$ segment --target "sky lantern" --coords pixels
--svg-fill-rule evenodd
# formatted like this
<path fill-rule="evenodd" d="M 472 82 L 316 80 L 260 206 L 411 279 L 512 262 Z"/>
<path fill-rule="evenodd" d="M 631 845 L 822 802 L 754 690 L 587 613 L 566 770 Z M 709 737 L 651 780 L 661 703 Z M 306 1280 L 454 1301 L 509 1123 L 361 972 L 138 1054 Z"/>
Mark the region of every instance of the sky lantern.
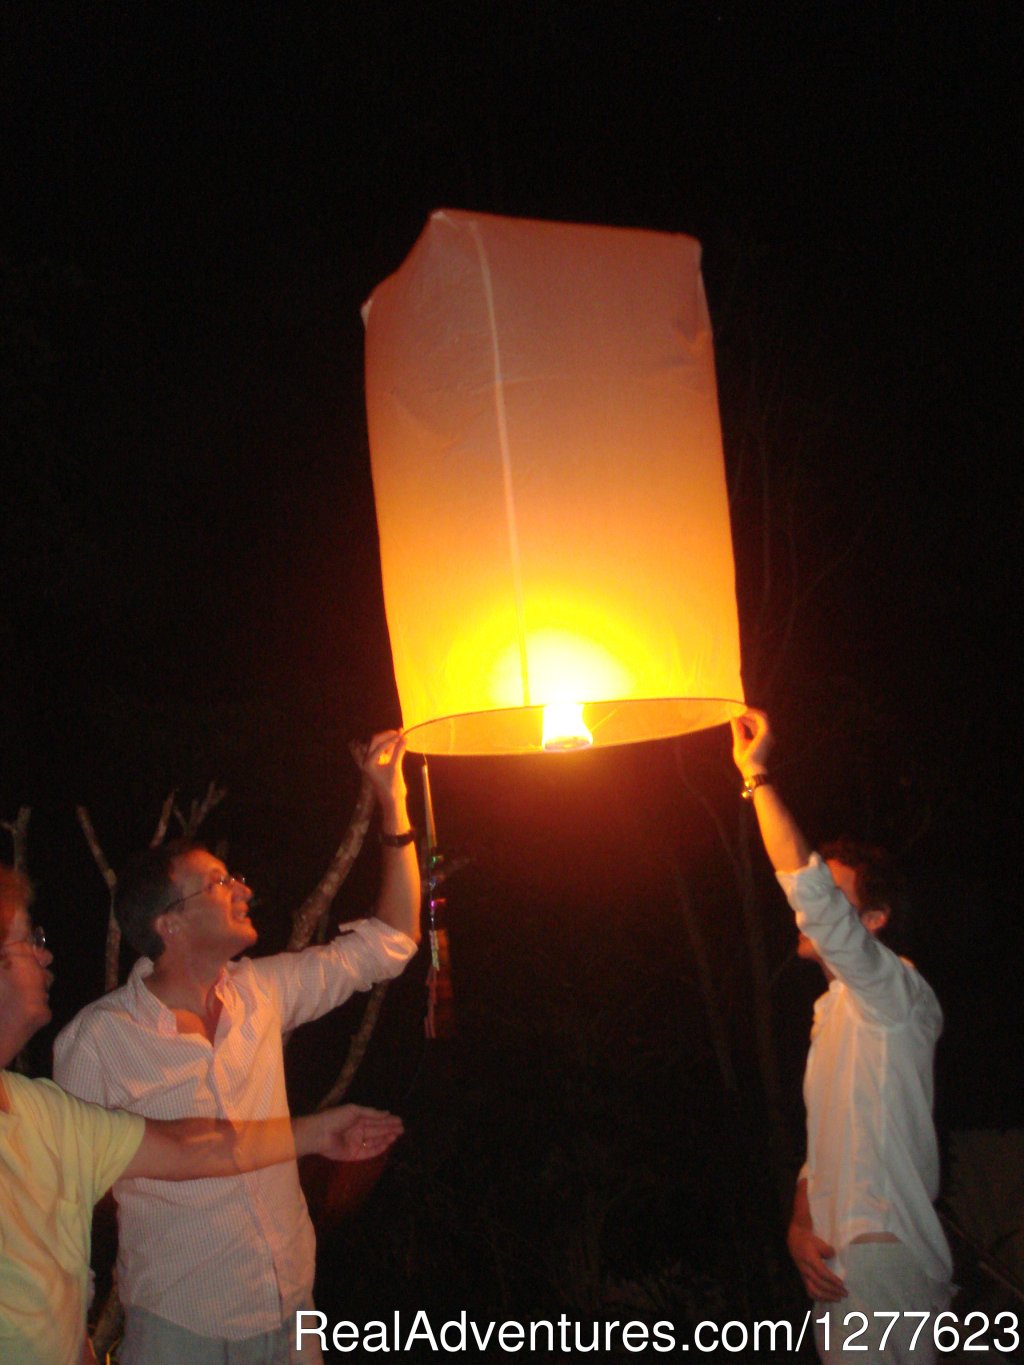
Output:
<path fill-rule="evenodd" d="M 668 737 L 724 722 L 743 711 L 734 571 L 709 319 L 700 272 L 700 245 L 686 235 L 564 224 L 443 210 L 434 213 L 407 258 L 365 304 L 367 409 L 385 602 L 399 696 L 410 749 L 425 754 L 466 755 L 560 752 Z"/>

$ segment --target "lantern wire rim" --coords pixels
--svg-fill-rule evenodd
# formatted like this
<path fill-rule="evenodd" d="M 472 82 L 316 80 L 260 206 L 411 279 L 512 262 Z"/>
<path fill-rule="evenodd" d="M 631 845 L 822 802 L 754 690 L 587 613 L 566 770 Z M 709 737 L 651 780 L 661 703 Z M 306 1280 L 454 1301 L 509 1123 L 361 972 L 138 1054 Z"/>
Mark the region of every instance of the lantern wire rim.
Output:
<path fill-rule="evenodd" d="M 738 697 L 674 697 L 588 699 L 582 703 L 595 741 L 588 748 L 607 748 L 676 737 L 729 722 L 747 710 L 747 703 Z M 541 719 L 547 702 L 525 706 L 493 708 L 447 714 L 417 722 L 404 731 L 409 751 L 428 755 L 465 757 L 582 752 L 586 750 L 546 750 L 541 743 Z M 632 721 L 642 711 L 646 718 Z M 622 725 L 627 712 L 631 723 Z"/>

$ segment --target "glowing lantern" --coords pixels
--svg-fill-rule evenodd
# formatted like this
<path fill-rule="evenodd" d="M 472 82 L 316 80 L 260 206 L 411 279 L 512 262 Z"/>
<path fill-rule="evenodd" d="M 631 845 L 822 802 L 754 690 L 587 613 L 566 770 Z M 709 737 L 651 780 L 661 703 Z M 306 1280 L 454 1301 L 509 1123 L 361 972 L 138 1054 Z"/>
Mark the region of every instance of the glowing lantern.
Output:
<path fill-rule="evenodd" d="M 700 244 L 685 236 L 441 211 L 434 214 L 403 265 L 377 288 L 365 307 L 367 407 L 385 600 L 399 694 L 411 750 L 430 754 L 498 754 L 612 745 L 679 734 L 725 721 L 743 710 L 733 564 L 709 321 L 700 274 Z"/>

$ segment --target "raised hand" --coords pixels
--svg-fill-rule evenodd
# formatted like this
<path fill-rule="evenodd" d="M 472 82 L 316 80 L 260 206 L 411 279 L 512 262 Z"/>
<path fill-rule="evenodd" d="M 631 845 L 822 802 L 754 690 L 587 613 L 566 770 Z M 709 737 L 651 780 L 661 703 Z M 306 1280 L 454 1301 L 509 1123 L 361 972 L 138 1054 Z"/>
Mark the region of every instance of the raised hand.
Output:
<path fill-rule="evenodd" d="M 755 709 L 748 709 L 742 716 L 731 721 L 733 737 L 733 758 L 741 774 L 746 777 L 767 770 L 767 760 L 774 744 L 774 740 L 767 715 L 763 712 Z"/>
<path fill-rule="evenodd" d="M 390 808 L 404 813 L 407 793 L 403 772 L 403 760 L 406 749 L 406 742 L 402 732 L 395 730 L 376 733 L 363 750 L 358 760 L 361 770 L 372 786 L 379 802 L 383 808 Z"/>

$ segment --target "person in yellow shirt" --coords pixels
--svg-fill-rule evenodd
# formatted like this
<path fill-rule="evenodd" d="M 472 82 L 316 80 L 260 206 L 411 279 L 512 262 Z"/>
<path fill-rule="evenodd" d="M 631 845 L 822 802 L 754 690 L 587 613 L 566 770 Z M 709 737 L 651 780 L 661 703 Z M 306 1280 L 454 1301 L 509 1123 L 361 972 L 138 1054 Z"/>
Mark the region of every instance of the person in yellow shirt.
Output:
<path fill-rule="evenodd" d="M 234 1123 L 209 1119 L 152 1120 L 75 1100 L 50 1081 L 29 1079 L 5 1069 L 34 1033 L 50 1021 L 51 956 L 41 929 L 30 920 L 30 885 L 20 873 L 0 866 L 0 1359 L 6 1365 L 77 1365 L 91 1357 L 86 1335 L 86 1291 L 93 1205 L 119 1176 L 177 1180 L 233 1175 L 314 1152 L 339 1160 L 368 1159 L 386 1150 L 403 1130 L 398 1117 L 350 1104 L 311 1117 Z"/>

